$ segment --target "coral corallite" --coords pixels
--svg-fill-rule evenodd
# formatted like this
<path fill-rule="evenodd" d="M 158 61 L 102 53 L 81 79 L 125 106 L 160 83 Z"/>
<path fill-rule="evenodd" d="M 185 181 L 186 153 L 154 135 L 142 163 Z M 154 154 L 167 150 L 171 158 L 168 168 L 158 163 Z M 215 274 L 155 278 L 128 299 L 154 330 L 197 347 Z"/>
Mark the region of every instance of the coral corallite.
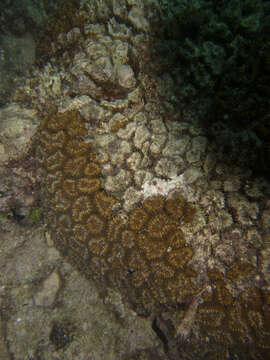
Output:
<path fill-rule="evenodd" d="M 82 140 L 87 133 L 84 120 L 77 111 L 68 111 L 64 113 L 53 112 L 43 122 L 40 132 L 38 155 L 44 174 L 43 186 L 44 202 L 47 206 L 48 218 L 53 238 L 58 249 L 88 277 L 103 280 L 105 284 L 117 287 L 138 312 L 147 313 L 153 312 L 157 314 L 161 310 L 176 311 L 178 305 L 185 302 L 189 298 L 196 298 L 206 285 L 197 281 L 198 275 L 191 265 L 195 250 L 186 240 L 181 228 L 183 224 L 192 224 L 197 210 L 179 194 L 169 199 L 159 196 L 148 198 L 125 217 L 120 214 L 116 199 L 102 189 L 101 170 L 99 163 L 93 160 L 91 144 Z M 207 277 L 212 289 L 212 293 L 204 293 L 198 306 L 195 327 L 201 335 L 201 341 L 242 351 L 247 347 L 256 352 L 257 347 L 262 354 L 268 354 L 270 341 L 269 314 L 269 293 L 258 289 L 245 290 L 238 298 L 231 291 L 235 284 L 254 270 L 250 264 L 238 262 L 225 274 L 216 269 L 209 269 Z"/>

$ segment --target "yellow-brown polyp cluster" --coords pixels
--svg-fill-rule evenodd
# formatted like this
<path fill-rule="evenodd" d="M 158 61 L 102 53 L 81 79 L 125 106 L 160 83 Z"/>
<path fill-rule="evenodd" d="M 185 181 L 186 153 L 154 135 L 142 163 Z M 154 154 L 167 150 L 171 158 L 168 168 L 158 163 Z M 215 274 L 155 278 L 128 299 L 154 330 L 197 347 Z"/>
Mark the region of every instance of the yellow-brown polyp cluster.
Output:
<path fill-rule="evenodd" d="M 137 310 L 145 313 L 162 309 L 177 308 L 176 304 L 185 302 L 187 298 L 194 298 L 202 289 L 196 284 L 197 273 L 190 265 L 193 255 L 193 249 L 186 242 L 181 226 L 192 223 L 196 210 L 179 194 L 170 199 L 159 196 L 148 198 L 138 207 L 129 213 L 127 219 L 115 207 L 117 200 L 102 189 L 100 165 L 93 155 L 91 144 L 82 139 L 88 132 L 83 119 L 77 111 L 69 111 L 64 113 L 55 112 L 49 115 L 41 127 L 38 154 L 44 173 L 44 198 L 47 205 L 49 221 L 55 243 L 62 253 L 86 275 L 92 278 L 101 279 L 106 283 L 121 290 Z M 208 278 L 213 289 L 212 293 L 204 293 L 197 312 L 196 323 L 200 327 L 203 341 L 237 347 L 243 350 L 247 344 L 257 344 L 263 352 L 267 351 L 267 344 L 269 337 L 269 294 L 257 289 L 248 289 L 237 298 L 229 291 L 239 280 L 253 271 L 252 265 L 237 262 L 225 275 L 217 269 L 208 270 Z"/>
<path fill-rule="evenodd" d="M 88 274 L 92 271 L 92 276 L 102 277 L 111 284 L 116 284 L 129 290 L 128 294 L 145 309 L 153 302 L 166 304 L 175 303 L 194 291 L 191 279 L 195 275 L 195 271 L 187 271 L 188 276 L 184 273 L 188 268 L 188 264 L 193 256 L 193 249 L 187 245 L 180 227 L 181 221 L 186 222 L 192 220 L 195 209 L 180 196 L 174 198 L 166 201 L 161 195 L 146 199 L 140 208 L 133 210 L 126 221 L 113 211 L 116 200 L 102 189 L 99 176 L 101 171 L 99 164 L 92 159 L 91 145 L 81 139 L 88 134 L 83 119 L 76 110 L 63 113 L 51 113 L 45 121 L 41 130 L 40 138 L 39 155 L 42 165 L 45 170 L 44 181 L 48 201 L 49 217 L 54 230 L 53 234 L 57 247 L 84 271 Z M 185 284 L 183 291 L 178 291 Z"/>
<path fill-rule="evenodd" d="M 201 336 L 208 340 L 212 344 L 221 344 L 225 348 L 229 348 L 232 354 L 240 355 L 247 359 L 268 359 L 270 354 L 270 331 L 269 292 L 256 287 L 248 287 L 240 293 L 238 297 L 233 297 L 228 288 L 228 285 L 235 285 L 240 278 L 246 276 L 253 270 L 250 264 L 245 264 L 237 262 L 225 277 L 223 274 L 216 269 L 209 270 L 208 275 L 214 289 L 213 294 L 207 294 L 204 303 L 200 305 L 197 316 L 197 321 L 200 326 Z M 224 359 L 228 358 L 225 355 L 219 358 Z"/>

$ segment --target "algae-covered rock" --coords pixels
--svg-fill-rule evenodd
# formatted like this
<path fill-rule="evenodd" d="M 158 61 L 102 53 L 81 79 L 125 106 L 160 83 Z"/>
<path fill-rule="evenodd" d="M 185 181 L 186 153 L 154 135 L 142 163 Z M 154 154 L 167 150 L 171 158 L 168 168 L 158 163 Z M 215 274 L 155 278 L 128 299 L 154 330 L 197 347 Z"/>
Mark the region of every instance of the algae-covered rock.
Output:
<path fill-rule="evenodd" d="M 16 158 L 26 153 L 29 148 L 31 143 L 31 139 L 34 135 L 36 131 L 38 124 L 37 115 L 36 111 L 20 107 L 18 104 L 12 104 L 0 109 L 0 149 L 1 153 L 0 158 L 0 163 L 5 163 Z"/>

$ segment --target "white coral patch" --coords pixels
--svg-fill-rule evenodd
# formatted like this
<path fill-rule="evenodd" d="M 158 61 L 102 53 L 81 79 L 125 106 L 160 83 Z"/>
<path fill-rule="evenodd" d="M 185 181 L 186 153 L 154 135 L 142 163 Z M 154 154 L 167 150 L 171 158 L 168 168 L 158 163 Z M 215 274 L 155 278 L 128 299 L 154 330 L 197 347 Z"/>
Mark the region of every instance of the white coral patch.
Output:
<path fill-rule="evenodd" d="M 174 192 L 178 187 L 178 189 L 182 186 L 183 182 L 183 176 L 181 175 L 170 180 L 166 180 L 158 178 L 155 178 L 150 181 L 145 182 L 142 186 L 142 190 L 144 198 L 147 198 L 151 196 L 160 195 L 167 197 L 170 193 Z"/>

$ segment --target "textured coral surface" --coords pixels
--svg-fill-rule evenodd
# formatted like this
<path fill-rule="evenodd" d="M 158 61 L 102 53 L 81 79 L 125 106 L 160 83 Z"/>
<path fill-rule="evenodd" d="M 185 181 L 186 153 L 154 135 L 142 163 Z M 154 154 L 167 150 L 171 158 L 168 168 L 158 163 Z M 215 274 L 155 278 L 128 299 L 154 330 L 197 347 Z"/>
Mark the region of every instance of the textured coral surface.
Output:
<path fill-rule="evenodd" d="M 198 272 L 200 265 L 193 264 L 196 242 L 186 242 L 185 234 L 192 233 L 198 219 L 198 208 L 186 201 L 182 195 L 175 194 L 166 198 L 160 195 L 148 197 L 129 213 L 120 212 L 117 199 L 103 189 L 99 158 L 85 138 L 88 132 L 85 121 L 77 111 L 68 111 L 61 113 L 53 112 L 43 121 L 38 149 L 38 156 L 44 172 L 44 190 L 52 232 L 57 246 L 85 275 L 101 279 L 111 286 L 117 287 L 139 313 L 146 314 L 152 313 L 157 316 L 166 310 L 172 318 L 178 316 L 178 320 L 173 320 L 174 328 L 167 329 L 169 336 L 184 339 L 190 335 L 190 342 L 183 344 L 176 341 L 180 354 L 189 346 L 198 348 L 198 337 L 201 349 L 207 349 L 207 343 L 211 344 L 208 355 L 216 356 L 221 348 L 225 358 L 230 354 L 243 354 L 249 350 L 251 358 L 266 359 L 269 354 L 270 332 L 269 319 L 270 294 L 266 287 L 258 286 L 265 284 L 256 265 L 239 258 L 233 264 L 223 267 L 222 271 L 212 266 L 205 268 L 206 272 L 202 277 Z M 245 220 L 245 209 L 241 207 L 242 214 L 235 213 L 236 218 Z M 199 234 L 203 237 L 208 234 L 201 227 Z M 246 278 L 250 285 L 253 281 L 255 286 L 245 285 Z M 213 234 L 215 225 L 212 217 Z M 225 241 L 226 233 L 222 235 Z M 231 200 L 232 210 L 234 205 Z"/>
<path fill-rule="evenodd" d="M 35 68 L 22 89 L 15 94 L 14 101 L 29 101 L 41 114 L 41 125 L 37 153 L 43 172 L 43 203 L 46 207 L 51 234 L 59 250 L 89 278 L 95 278 L 104 292 L 111 288 L 121 293 L 123 301 L 141 315 L 147 316 L 153 320 L 153 329 L 162 341 L 167 352 L 164 359 L 270 359 L 269 299 L 270 289 L 269 247 L 270 221 L 269 181 L 230 161 L 209 135 L 209 130 L 201 121 L 205 102 L 201 100 L 198 107 L 182 102 L 186 84 L 190 89 L 192 74 L 202 71 L 200 55 L 195 63 L 188 62 L 194 71 L 187 78 L 182 66 L 176 68 L 164 62 L 151 36 L 151 23 L 157 21 L 159 12 L 155 0 L 131 1 L 83 0 L 78 12 L 68 11 L 58 22 L 41 46 L 49 58 L 42 68 Z M 214 39 L 206 35 L 208 49 L 215 51 Z M 206 20 L 205 27 L 211 32 L 212 28 Z M 197 54 L 192 45 L 189 54 Z M 182 62 L 176 52 L 177 62 Z"/>
<path fill-rule="evenodd" d="M 185 296 L 193 294 L 195 290 L 191 280 L 197 274 L 188 264 L 193 256 L 193 249 L 186 244 L 185 237 L 181 229 L 181 225 L 186 225 L 192 222 L 196 211 L 194 207 L 185 201 L 179 194 L 167 200 L 161 196 L 149 197 L 138 207 L 125 216 L 115 209 L 118 201 L 102 189 L 100 176 L 101 170 L 98 160 L 93 155 L 90 144 L 80 139 L 88 132 L 78 111 L 70 111 L 61 114 L 56 112 L 47 118 L 41 133 L 39 151 L 40 160 L 46 171 L 44 185 L 45 183 L 49 212 L 55 234 L 55 239 L 58 246 L 79 267 L 89 273 L 88 266 L 98 278 L 102 273 L 111 286 L 116 284 L 126 289 L 128 295 L 133 302 L 142 309 L 147 309 L 152 302 L 170 305 L 184 300 L 184 294 L 178 290 L 185 284 Z"/>

